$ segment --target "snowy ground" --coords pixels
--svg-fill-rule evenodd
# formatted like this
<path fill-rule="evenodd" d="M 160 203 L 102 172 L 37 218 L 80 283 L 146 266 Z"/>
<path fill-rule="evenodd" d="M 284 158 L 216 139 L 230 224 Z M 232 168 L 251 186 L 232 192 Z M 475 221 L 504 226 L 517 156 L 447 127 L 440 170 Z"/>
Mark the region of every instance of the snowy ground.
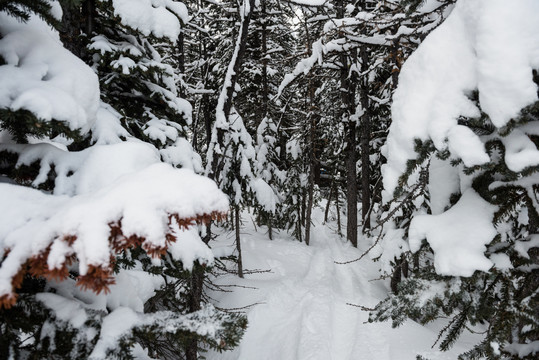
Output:
<path fill-rule="evenodd" d="M 233 292 L 212 294 L 221 308 L 237 308 L 255 304 L 247 310 L 249 326 L 239 347 L 227 353 L 210 353 L 206 355 L 209 360 L 289 360 L 326 359 L 343 360 L 351 359 L 396 360 L 416 359 L 417 353 L 431 359 L 456 359 L 458 354 L 470 348 L 478 339 L 467 333 L 450 352 L 441 352 L 431 348 L 443 323 L 439 322 L 427 328 L 411 321 L 396 329 L 392 329 L 390 323 L 366 323 L 369 314 L 346 303 L 372 307 L 387 294 L 387 284 L 382 281 L 370 281 L 379 277 L 376 264 L 366 257 L 361 261 L 346 265 L 338 265 L 333 261 L 343 261 L 357 258 L 368 245 L 363 240 L 358 250 L 350 246 L 331 229 L 335 224 L 321 225 L 322 209 L 315 212 L 313 238 L 310 246 L 295 241 L 284 232 L 279 233 L 272 242 L 265 235 L 265 228 L 255 230 L 250 216 L 245 213 L 242 243 L 245 269 L 271 269 L 271 273 L 260 273 L 248 275 L 243 280 L 231 275 L 217 278 L 216 283 L 229 285 L 234 284 L 253 288 L 234 288 Z M 233 234 L 224 232 L 212 246 L 216 248 L 232 246 Z"/>

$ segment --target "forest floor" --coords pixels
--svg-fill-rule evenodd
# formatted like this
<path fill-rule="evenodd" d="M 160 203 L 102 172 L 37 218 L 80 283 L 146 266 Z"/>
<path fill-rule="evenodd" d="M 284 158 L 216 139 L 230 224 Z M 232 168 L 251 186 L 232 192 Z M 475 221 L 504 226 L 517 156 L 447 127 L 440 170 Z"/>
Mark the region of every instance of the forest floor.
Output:
<path fill-rule="evenodd" d="M 317 208 L 313 213 L 312 243 L 308 246 L 295 240 L 285 232 L 279 232 L 269 241 L 265 227 L 255 227 L 253 217 L 247 213 L 243 213 L 242 245 L 244 268 L 248 270 L 271 270 L 246 275 L 243 280 L 232 274 L 218 277 L 213 281 L 228 286 L 231 292 L 216 292 L 211 294 L 218 307 L 228 309 L 248 307 L 245 311 L 248 317 L 248 328 L 239 346 L 232 351 L 221 353 L 210 352 L 205 355 L 208 360 L 281 360 L 413 360 L 418 354 L 432 360 L 453 359 L 480 341 L 478 336 L 466 332 L 450 351 L 442 352 L 432 346 L 436 340 L 440 329 L 446 324 L 442 319 L 424 327 L 410 320 L 397 329 L 393 329 L 390 322 L 380 323 L 367 323 L 368 312 L 348 304 L 356 304 L 369 308 L 373 307 L 387 295 L 390 280 L 377 280 L 380 276 L 376 263 L 367 256 L 360 261 L 344 265 L 334 263 L 358 258 L 369 246 L 366 239 L 360 238 L 359 248 L 354 248 L 336 233 L 336 221 L 322 224 L 324 210 Z M 234 232 L 222 232 L 212 246 L 217 254 L 233 247 Z"/>

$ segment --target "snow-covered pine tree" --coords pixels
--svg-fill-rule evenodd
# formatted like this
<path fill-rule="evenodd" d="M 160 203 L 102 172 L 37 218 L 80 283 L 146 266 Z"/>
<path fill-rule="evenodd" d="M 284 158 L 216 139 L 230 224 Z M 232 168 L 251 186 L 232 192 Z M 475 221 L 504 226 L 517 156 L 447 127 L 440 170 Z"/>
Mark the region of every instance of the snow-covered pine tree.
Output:
<path fill-rule="evenodd" d="M 238 95 L 235 101 L 238 111 L 243 114 L 246 122 L 246 127 L 257 141 L 256 149 L 257 153 L 256 176 L 264 180 L 272 190 L 271 195 L 282 193 L 283 189 L 285 173 L 278 168 L 282 168 L 280 153 L 285 151 L 286 137 L 286 132 L 282 130 L 285 120 L 278 104 L 272 100 L 277 92 L 280 74 L 284 72 L 289 62 L 286 58 L 291 52 L 294 44 L 292 35 L 291 14 L 290 7 L 283 6 L 280 2 L 271 0 L 263 0 L 257 5 L 253 14 L 250 34 L 247 40 L 247 45 L 242 75 L 240 82 L 242 90 Z M 278 218 L 278 211 L 270 204 L 269 208 L 260 204 L 256 204 L 255 209 L 257 220 L 268 227 L 269 238 L 272 238 L 272 226 L 281 224 Z"/>
<path fill-rule="evenodd" d="M 185 285 L 186 274 L 196 263 L 210 265 L 214 256 L 192 227 L 193 221 L 205 221 L 221 216 L 228 209 L 228 202 L 211 181 L 195 175 L 189 170 L 179 170 L 162 162 L 163 153 L 152 145 L 135 139 L 120 124 L 121 115 L 113 107 L 100 102 L 99 82 L 93 71 L 60 45 L 58 33 L 22 7 L 29 20 L 22 24 L 12 17 L 10 11 L 1 13 L 0 68 L 2 98 L 0 107 L 2 174 L 2 214 L 0 229 L 2 260 L 0 268 L 2 352 L 14 358 L 88 358 L 130 358 L 147 353 L 167 359 L 172 344 L 176 358 L 186 343 L 196 338 L 217 349 L 225 349 L 237 343 L 245 325 L 245 318 L 223 313 L 199 302 L 197 312 L 171 310 L 161 298 L 169 302 L 178 301 L 189 287 Z M 53 3 L 52 12 L 42 18 L 62 15 L 58 3 Z M 171 292 L 166 283 L 179 287 Z M 163 346 L 164 340 L 177 342 Z"/>
<path fill-rule="evenodd" d="M 265 189 L 258 189 L 260 198 L 255 204 L 255 211 L 261 223 L 268 227 L 268 237 L 273 240 L 273 228 L 275 224 L 280 225 L 280 221 L 277 217 L 278 209 L 281 205 L 283 198 L 282 190 L 286 181 L 286 172 L 279 169 L 280 159 L 278 152 L 282 150 L 279 147 L 277 126 L 270 117 L 264 117 L 257 129 L 256 153 L 255 176 L 265 182 L 270 187 Z M 265 199 L 262 202 L 262 195 Z"/>
<path fill-rule="evenodd" d="M 450 321 L 440 334 L 442 350 L 448 349 L 467 328 L 472 326 L 484 335 L 482 341 L 460 357 L 464 359 L 501 358 L 529 359 L 536 358 L 538 335 L 537 311 L 538 305 L 538 198 L 539 176 L 538 106 L 539 28 L 534 19 L 539 7 L 535 1 L 522 1 L 517 5 L 499 1 L 472 1 L 460 0 L 444 23 L 432 33 L 404 65 L 392 108 L 393 120 L 388 141 L 388 164 L 384 171 L 384 183 L 387 197 L 396 189 L 412 194 L 420 188 L 427 196 L 414 199 L 427 205 L 426 211 L 413 211 L 409 224 L 403 223 L 394 232 L 394 241 L 410 247 L 414 262 L 412 276 L 399 285 L 398 292 L 378 305 L 370 319 L 377 320 L 391 319 L 396 327 L 409 317 L 423 324 L 442 316 L 449 317 Z"/>
<path fill-rule="evenodd" d="M 175 60 L 177 50 L 176 45 L 180 34 L 189 18 L 185 5 L 181 2 L 169 1 L 155 7 L 148 3 L 142 4 L 116 0 L 112 2 L 102 1 L 97 3 L 94 32 L 88 47 L 92 53 L 91 61 L 99 76 L 102 96 L 104 101 L 120 112 L 122 124 L 132 136 L 153 144 L 160 149 L 164 160 L 174 165 L 191 168 L 199 173 L 202 169 L 201 158 L 192 152 L 190 145 L 186 138 L 191 122 L 192 107 L 187 101 L 179 96 L 180 76 L 180 68 Z M 137 17 L 137 13 L 145 15 Z"/>

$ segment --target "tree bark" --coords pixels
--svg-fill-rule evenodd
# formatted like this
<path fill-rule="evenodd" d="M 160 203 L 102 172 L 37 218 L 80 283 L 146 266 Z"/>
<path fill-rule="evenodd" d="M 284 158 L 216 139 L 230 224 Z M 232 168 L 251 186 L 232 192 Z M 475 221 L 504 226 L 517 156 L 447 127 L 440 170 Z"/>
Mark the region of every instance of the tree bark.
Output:
<path fill-rule="evenodd" d="M 65 4 L 62 8 L 62 23 L 60 31 L 60 38 L 65 48 L 81 59 L 82 53 L 82 48 L 80 38 L 82 24 L 81 21 L 81 10 L 79 5 L 69 4 Z"/>
<path fill-rule="evenodd" d="M 330 185 L 330 190 L 328 196 L 327 202 L 324 214 L 324 222 L 325 224 L 328 220 L 328 218 L 329 210 L 333 193 L 334 181 L 333 179 Z"/>
<path fill-rule="evenodd" d="M 242 278 L 244 277 L 243 273 L 242 254 L 241 249 L 240 228 L 240 218 L 239 207 L 235 205 L 234 209 L 235 213 L 235 232 L 236 246 L 238 253 L 238 275 L 241 279 Z"/>
<path fill-rule="evenodd" d="M 350 121 L 346 123 L 347 141 L 346 162 L 347 182 L 347 240 L 351 242 L 354 247 L 358 246 L 357 237 L 357 196 L 358 190 L 356 168 L 356 125 L 354 121 Z"/>
<path fill-rule="evenodd" d="M 267 55 L 267 35 L 266 12 L 266 0 L 261 0 L 261 14 L 260 16 L 262 24 L 261 23 L 262 33 L 262 89 L 262 118 L 267 117 L 268 107 L 268 97 L 269 91 L 267 70 L 268 60 L 266 57 Z"/>
<path fill-rule="evenodd" d="M 363 111 L 363 115 L 361 119 L 361 165 L 362 203 L 362 210 L 363 230 L 370 229 L 370 224 L 369 211 L 371 203 L 370 178 L 370 146 L 371 124 L 368 93 L 368 80 L 367 76 L 363 76 L 361 83 L 361 93 L 360 100 Z M 368 70 L 369 62 L 366 46 L 362 46 L 360 51 L 362 63 L 361 69 L 363 74 Z"/>
<path fill-rule="evenodd" d="M 177 48 L 178 70 L 180 71 L 182 78 L 185 73 L 185 53 L 184 40 L 184 36 L 183 23 L 182 25 L 182 29 L 178 37 L 177 44 Z M 186 97 L 185 96 L 185 90 L 183 84 L 179 83 L 179 96 L 182 98 Z"/>
<path fill-rule="evenodd" d="M 339 194 L 339 190 L 340 189 L 336 188 L 335 196 L 335 200 L 337 216 L 338 234 L 340 236 L 342 236 L 341 220 L 340 213 Z"/>
<path fill-rule="evenodd" d="M 85 0 L 82 4 L 82 15 L 84 19 L 84 31 L 89 39 L 92 38 L 95 26 L 95 21 L 96 9 L 95 0 Z"/>
<path fill-rule="evenodd" d="M 192 270 L 190 279 L 191 287 L 188 306 L 189 306 L 189 312 L 193 313 L 201 309 L 201 305 L 203 288 L 204 274 L 204 270 L 202 266 L 196 261 Z M 194 337 L 187 346 L 186 351 L 186 360 L 198 360 L 198 340 Z"/>
<path fill-rule="evenodd" d="M 233 70 L 230 78 L 230 82 L 226 89 L 226 98 L 225 102 L 223 106 L 223 111 L 226 119 L 228 120 L 232 106 L 235 87 L 241 68 L 246 49 L 249 26 L 252 12 L 255 6 L 255 0 L 248 0 L 244 0 L 243 4 L 244 8 L 248 1 L 249 7 L 249 11 L 246 12 L 242 21 L 241 30 L 239 41 L 239 48 L 232 68 Z"/>

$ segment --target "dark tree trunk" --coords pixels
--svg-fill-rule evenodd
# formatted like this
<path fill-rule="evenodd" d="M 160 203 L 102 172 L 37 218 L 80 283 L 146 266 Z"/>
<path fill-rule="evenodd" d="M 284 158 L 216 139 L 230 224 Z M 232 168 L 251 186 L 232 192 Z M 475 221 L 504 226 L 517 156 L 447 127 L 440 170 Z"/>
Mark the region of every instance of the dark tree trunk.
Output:
<path fill-rule="evenodd" d="M 309 171 L 307 193 L 307 199 L 305 219 L 305 241 L 306 245 L 309 245 L 311 232 L 311 222 L 315 180 L 315 172 L 317 168 L 316 147 L 315 141 L 316 141 L 317 116 L 316 111 L 317 109 L 315 103 L 315 94 L 316 86 L 312 77 L 309 81 L 308 89 L 309 97 L 309 111 L 308 115 L 309 127 L 308 153 L 309 159 Z"/>
<path fill-rule="evenodd" d="M 358 190 L 356 168 L 356 123 L 351 121 L 346 124 L 347 141 L 346 162 L 347 184 L 347 238 L 355 248 L 358 244 L 357 227 L 357 196 Z"/>
<path fill-rule="evenodd" d="M 85 0 L 82 4 L 82 15 L 84 19 L 84 27 L 83 29 L 88 39 L 92 38 L 95 27 L 95 23 L 96 9 L 95 0 Z"/>
<path fill-rule="evenodd" d="M 401 274 L 401 265 L 399 262 L 395 267 L 393 273 L 391 277 L 390 285 L 391 289 L 394 294 L 398 294 L 398 284 L 400 283 L 402 275 Z"/>
<path fill-rule="evenodd" d="M 313 201 L 314 189 L 314 169 L 313 162 L 311 159 L 311 163 L 309 171 L 308 195 L 306 208 L 305 223 L 305 241 L 306 245 L 309 245 L 310 241 L 311 220 L 312 214 Z M 314 155 L 311 151 L 311 156 L 315 156 Z"/>
<path fill-rule="evenodd" d="M 209 95 L 205 94 L 202 97 L 201 103 L 204 120 L 204 123 L 206 135 L 206 146 L 209 147 L 211 142 L 212 126 L 212 111 L 209 98 Z"/>
<path fill-rule="evenodd" d="M 238 77 L 241 71 L 241 67 L 245 53 L 247 44 L 247 40 L 252 11 L 254 10 L 255 4 L 255 0 L 244 0 L 244 2 L 248 2 L 250 7 L 250 11 L 244 16 L 242 23 L 242 27 L 239 42 L 239 48 L 237 56 L 233 65 L 233 73 L 230 79 L 230 82 L 226 90 L 226 99 L 223 107 L 223 111 L 226 119 L 228 120 L 232 106 L 235 87 Z"/>
<path fill-rule="evenodd" d="M 357 196 L 358 192 L 356 166 L 357 161 L 356 148 L 357 144 L 356 135 L 356 123 L 350 119 L 351 112 L 355 110 L 353 84 L 349 81 L 348 74 L 348 59 L 346 55 L 342 53 L 341 58 L 341 69 L 340 73 L 341 91 L 341 99 L 343 103 L 343 109 L 342 118 L 345 122 L 347 149 L 346 147 L 346 172 L 347 194 L 347 238 L 355 248 L 358 244 L 357 225 Z"/>
<path fill-rule="evenodd" d="M 361 82 L 361 94 L 360 98 L 362 108 L 364 112 L 361 121 L 361 170 L 362 198 L 362 210 L 363 230 L 370 229 L 370 224 L 369 211 L 371 204 L 370 177 L 370 146 L 371 124 L 368 93 L 368 81 L 367 76 L 364 76 Z M 369 62 L 366 46 L 361 47 L 362 72 L 366 72 L 369 66 Z"/>
<path fill-rule="evenodd" d="M 339 194 L 339 190 L 340 189 L 336 188 L 335 197 L 336 208 L 337 216 L 338 234 L 340 236 L 342 235 L 341 220 L 340 213 Z"/>
<path fill-rule="evenodd" d="M 305 227 L 306 209 L 307 190 L 303 189 L 301 199 L 301 224 L 304 228 Z"/>
<path fill-rule="evenodd" d="M 328 196 L 327 202 L 324 214 L 324 222 L 325 224 L 328 220 L 329 209 L 330 207 L 332 197 L 334 189 L 334 179 L 333 179 L 330 185 L 330 190 Z"/>
<path fill-rule="evenodd" d="M 273 231 L 272 218 L 270 214 L 270 217 L 268 219 L 268 231 L 269 239 L 272 240 L 273 240 Z"/>
<path fill-rule="evenodd" d="M 235 213 L 235 232 L 236 246 L 238 253 L 238 275 L 241 279 L 242 278 L 244 277 L 243 273 L 242 254 L 241 249 L 240 228 L 240 218 L 239 207 L 235 205 L 234 209 Z"/>
<path fill-rule="evenodd" d="M 73 5 L 65 4 L 62 8 L 63 13 L 62 18 L 62 23 L 60 31 L 60 38 L 65 48 L 72 52 L 72 53 L 81 59 L 82 53 L 82 47 L 80 38 L 82 25 L 81 20 L 81 9 L 79 5 Z"/>
<path fill-rule="evenodd" d="M 196 261 L 192 270 L 190 279 L 191 285 L 191 289 L 189 299 L 189 312 L 193 313 L 201 309 L 202 295 L 203 290 L 204 272 L 204 268 Z M 198 340 L 194 337 L 187 346 L 186 351 L 186 360 L 198 360 Z"/>
<path fill-rule="evenodd" d="M 262 66 L 263 64 L 262 71 L 262 118 L 267 117 L 268 107 L 268 96 L 269 92 L 267 68 L 268 63 L 267 54 L 267 35 L 266 12 L 266 0 L 261 0 L 261 12 L 260 16 L 262 24 L 261 23 L 262 33 Z"/>
<path fill-rule="evenodd" d="M 185 74 L 185 55 L 184 40 L 184 36 L 183 23 L 182 25 L 182 29 L 178 37 L 177 44 L 177 50 L 178 68 L 182 76 Z M 179 96 L 182 98 L 186 97 L 185 96 L 185 90 L 183 84 L 180 84 L 179 89 Z"/>
<path fill-rule="evenodd" d="M 342 107 L 341 116 L 341 120 L 345 122 L 346 139 L 347 147 L 345 151 L 346 157 L 347 209 L 347 238 L 355 248 L 358 244 L 357 227 L 357 198 L 358 192 L 356 168 L 357 159 L 356 150 L 357 143 L 356 136 L 356 123 L 349 118 L 355 111 L 355 81 L 351 81 L 349 77 L 349 55 L 342 53 L 340 56 L 341 67 L 340 68 L 340 83 Z M 337 13 L 339 17 L 344 17 L 345 3 L 341 0 L 337 4 Z M 357 56 L 355 52 L 352 53 L 353 60 L 357 63 Z"/>

